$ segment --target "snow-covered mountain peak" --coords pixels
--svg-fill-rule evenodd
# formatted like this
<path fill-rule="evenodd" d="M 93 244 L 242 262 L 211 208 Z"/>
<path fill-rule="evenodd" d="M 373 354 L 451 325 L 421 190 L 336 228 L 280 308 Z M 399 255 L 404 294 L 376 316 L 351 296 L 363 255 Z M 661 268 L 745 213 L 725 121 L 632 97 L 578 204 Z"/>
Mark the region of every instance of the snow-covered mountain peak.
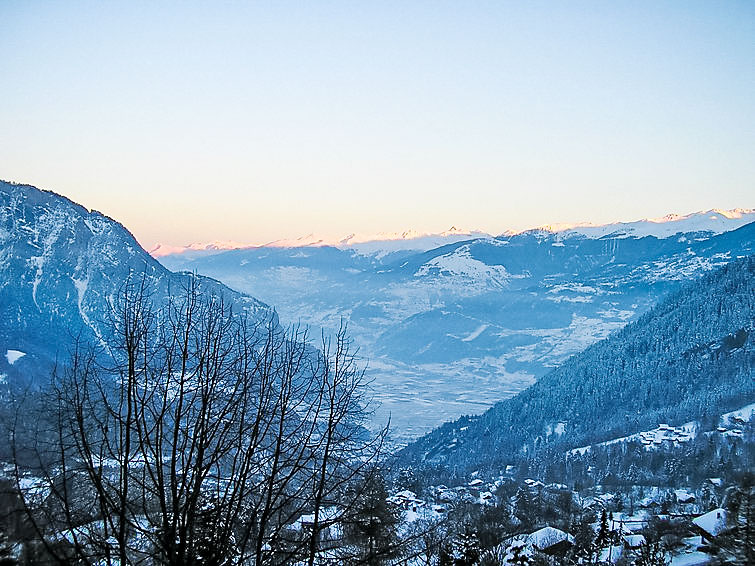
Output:
<path fill-rule="evenodd" d="M 297 238 L 281 239 L 263 243 L 245 243 L 233 241 L 216 241 L 205 243 L 194 243 L 184 246 L 158 244 L 149 251 L 156 258 L 189 252 L 214 253 L 227 250 L 265 247 L 278 248 L 320 247 L 329 246 L 345 250 L 352 250 L 361 255 L 383 256 L 396 251 L 426 251 L 445 245 L 472 239 L 491 239 L 492 235 L 484 231 L 463 229 L 453 224 L 449 229 L 435 233 L 422 232 L 412 229 L 396 232 L 352 233 L 340 238 L 329 238 L 311 233 Z M 557 234 L 567 237 L 577 235 L 589 238 L 600 238 L 608 236 L 617 238 L 654 236 L 661 239 L 673 236 L 678 233 L 699 233 L 718 234 L 736 229 L 755 220 L 755 208 L 736 208 L 727 210 L 715 209 L 684 214 L 671 213 L 659 218 L 648 218 L 636 221 L 599 224 L 589 222 L 569 223 L 551 223 L 522 231 L 508 230 L 500 233 L 499 237 L 508 237 L 523 233 L 548 235 Z"/>
<path fill-rule="evenodd" d="M 199 251 L 203 252 L 208 251 L 224 251 L 249 247 L 249 245 L 233 241 L 221 241 L 217 240 L 212 242 L 200 243 L 192 243 L 185 246 L 176 246 L 168 244 L 157 243 L 149 252 L 154 258 L 191 251 Z"/>
<path fill-rule="evenodd" d="M 569 235 L 579 235 L 590 238 L 599 238 L 607 236 L 620 237 L 640 237 L 653 236 L 660 239 L 667 238 L 679 233 L 701 233 L 718 234 L 733 230 L 755 221 L 755 209 L 737 208 L 728 210 L 716 209 L 695 212 L 683 215 L 671 213 L 659 218 L 650 218 L 629 222 L 620 222 L 605 224 L 597 224 L 586 222 L 569 224 L 565 223 L 547 224 L 525 232 L 542 232 Z M 511 231 L 504 235 L 513 235 Z"/>
<path fill-rule="evenodd" d="M 384 254 L 401 250 L 426 251 L 447 244 L 469 239 L 484 238 L 492 238 L 490 234 L 475 230 L 464 230 L 452 225 L 448 230 L 437 233 L 428 233 L 410 229 L 400 232 L 379 232 L 375 234 L 353 233 L 341 238 L 329 238 L 316 235 L 312 233 L 297 238 L 281 239 L 261 244 L 226 241 L 216 241 L 208 243 L 193 243 L 186 246 L 177 246 L 166 244 L 156 244 L 149 253 L 156 258 L 189 252 L 216 252 L 237 249 L 245 249 L 265 247 L 278 248 L 320 247 L 329 246 L 345 250 L 352 250 L 363 255 Z"/>

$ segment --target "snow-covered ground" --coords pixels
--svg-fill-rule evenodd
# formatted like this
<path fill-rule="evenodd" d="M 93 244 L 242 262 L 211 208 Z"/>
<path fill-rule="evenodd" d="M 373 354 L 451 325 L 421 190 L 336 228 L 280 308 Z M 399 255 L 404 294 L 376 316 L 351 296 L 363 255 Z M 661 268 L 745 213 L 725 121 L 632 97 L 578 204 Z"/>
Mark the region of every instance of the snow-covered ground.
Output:
<path fill-rule="evenodd" d="M 591 450 L 593 446 L 603 446 L 634 441 L 639 442 L 648 450 L 664 446 L 665 443 L 683 443 L 695 438 L 699 431 L 699 424 L 695 421 L 676 426 L 672 426 L 666 423 L 662 423 L 657 427 L 653 429 L 595 444 L 571 449 L 568 454 L 583 455 Z M 740 437 L 742 432 L 736 428 L 739 422 L 749 421 L 755 414 L 755 403 L 721 415 L 721 424 L 735 427 L 730 429 L 723 426 L 714 432 L 727 436 Z"/>

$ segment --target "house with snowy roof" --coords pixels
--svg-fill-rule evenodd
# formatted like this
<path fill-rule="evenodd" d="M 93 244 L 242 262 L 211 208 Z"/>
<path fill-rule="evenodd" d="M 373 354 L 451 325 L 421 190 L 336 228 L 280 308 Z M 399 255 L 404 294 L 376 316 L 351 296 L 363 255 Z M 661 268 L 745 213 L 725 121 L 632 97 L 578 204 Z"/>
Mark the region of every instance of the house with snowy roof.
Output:
<path fill-rule="evenodd" d="M 623 541 L 625 548 L 633 550 L 637 550 L 647 543 L 644 535 L 640 534 L 630 534 L 623 536 Z"/>
<path fill-rule="evenodd" d="M 336 548 L 340 543 L 343 534 L 341 525 L 339 522 L 343 516 L 343 510 L 335 506 L 330 507 L 325 507 L 320 510 L 317 523 L 320 548 L 324 550 Z M 294 523 L 289 526 L 294 530 L 305 532 L 311 532 L 315 525 L 315 517 L 314 513 L 302 514 Z"/>
<path fill-rule="evenodd" d="M 574 544 L 574 537 L 571 535 L 559 529 L 550 526 L 546 526 L 528 535 L 525 540 L 527 544 L 546 554 L 553 555 L 561 555 L 568 551 Z"/>
<path fill-rule="evenodd" d="M 696 499 L 694 494 L 685 489 L 674 489 L 674 495 L 678 503 L 682 504 L 686 504 L 695 503 Z"/>
<path fill-rule="evenodd" d="M 704 540 L 711 542 L 715 541 L 717 537 L 732 531 L 733 527 L 728 520 L 728 514 L 726 510 L 722 508 L 717 508 L 692 520 L 693 527 L 700 533 Z"/>
<path fill-rule="evenodd" d="M 415 512 L 420 508 L 425 506 L 425 501 L 418 498 L 414 492 L 410 490 L 403 490 L 387 498 L 387 500 L 404 510 L 410 510 Z"/>

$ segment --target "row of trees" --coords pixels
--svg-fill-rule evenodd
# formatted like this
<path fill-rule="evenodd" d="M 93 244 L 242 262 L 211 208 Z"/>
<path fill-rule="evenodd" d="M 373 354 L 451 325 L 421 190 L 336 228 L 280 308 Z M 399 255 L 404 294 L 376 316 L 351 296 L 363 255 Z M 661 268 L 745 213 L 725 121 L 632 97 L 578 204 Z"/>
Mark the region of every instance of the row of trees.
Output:
<path fill-rule="evenodd" d="M 17 463 L 34 455 L 35 489 L 30 489 L 23 467 L 16 465 L 16 482 L 23 497 L 20 503 L 41 546 L 36 559 L 60 563 L 213 565 L 306 563 L 312 566 L 324 555 L 323 541 L 336 523 L 358 525 L 374 488 L 387 428 L 371 435 L 365 427 L 368 407 L 365 378 L 343 327 L 333 339 L 323 338 L 316 349 L 301 328 L 282 329 L 274 319 L 261 321 L 233 312 L 221 297 L 204 295 L 196 278 L 166 302 L 152 300 L 147 279 L 131 280 L 112 307 L 112 337 L 99 347 L 76 342 L 70 362 L 60 369 L 32 419 L 27 408 L 18 411 L 12 441 Z M 353 551 L 342 562 L 373 562 L 379 551 L 371 547 L 367 553 L 347 541 L 337 546 Z M 358 527 L 337 534 L 354 542 L 359 538 Z"/>

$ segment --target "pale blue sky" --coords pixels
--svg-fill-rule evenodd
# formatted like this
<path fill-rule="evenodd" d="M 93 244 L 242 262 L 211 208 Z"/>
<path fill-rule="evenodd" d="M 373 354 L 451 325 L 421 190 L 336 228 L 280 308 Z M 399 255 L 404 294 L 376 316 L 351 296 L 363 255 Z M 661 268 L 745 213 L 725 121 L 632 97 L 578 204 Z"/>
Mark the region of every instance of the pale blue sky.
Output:
<path fill-rule="evenodd" d="M 314 232 L 337 237 L 348 233 L 403 230 L 439 231 L 454 225 L 494 232 L 552 222 L 629 220 L 708 208 L 755 207 L 755 2 L 240 2 L 218 3 L 120 2 L 3 2 L 0 10 L 0 177 L 52 189 L 124 222 L 145 245 L 226 239 L 259 242 Z"/>

